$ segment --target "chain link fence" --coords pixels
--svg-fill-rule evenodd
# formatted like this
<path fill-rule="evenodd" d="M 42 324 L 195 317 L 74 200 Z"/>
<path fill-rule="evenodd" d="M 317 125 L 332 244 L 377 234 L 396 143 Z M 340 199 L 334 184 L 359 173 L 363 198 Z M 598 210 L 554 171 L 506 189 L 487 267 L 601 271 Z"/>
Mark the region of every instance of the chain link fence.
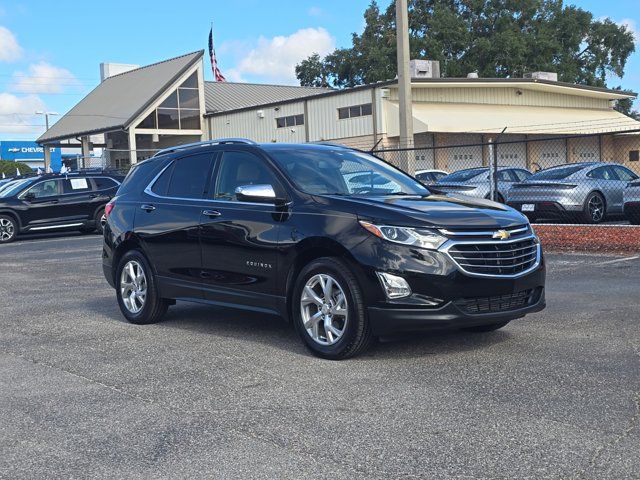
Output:
<path fill-rule="evenodd" d="M 378 149 L 371 152 L 405 171 L 415 171 L 416 178 L 433 189 L 443 193 L 490 199 L 510 205 L 528 216 L 531 220 L 568 223 L 598 223 L 613 221 L 637 223 L 640 218 L 640 130 L 615 134 L 548 136 L 540 138 L 515 139 L 508 135 L 498 135 L 495 141 L 449 145 L 433 145 L 402 149 Z"/>

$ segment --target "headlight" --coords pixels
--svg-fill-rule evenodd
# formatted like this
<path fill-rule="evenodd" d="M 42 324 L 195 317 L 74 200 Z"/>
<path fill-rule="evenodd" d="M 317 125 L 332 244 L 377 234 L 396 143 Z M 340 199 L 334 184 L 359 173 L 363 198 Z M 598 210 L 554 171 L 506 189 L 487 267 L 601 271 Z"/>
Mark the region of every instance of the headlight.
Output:
<path fill-rule="evenodd" d="M 382 239 L 395 243 L 434 250 L 438 249 L 441 245 L 447 241 L 447 238 L 432 229 L 403 227 L 382 225 L 377 225 L 363 221 L 359 221 L 361 226 L 374 235 Z"/>

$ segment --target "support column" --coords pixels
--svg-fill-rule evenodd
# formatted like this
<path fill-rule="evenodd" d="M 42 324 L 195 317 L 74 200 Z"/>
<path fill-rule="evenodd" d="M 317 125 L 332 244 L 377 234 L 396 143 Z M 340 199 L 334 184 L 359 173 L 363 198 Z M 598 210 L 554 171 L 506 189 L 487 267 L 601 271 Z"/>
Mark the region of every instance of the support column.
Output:
<path fill-rule="evenodd" d="M 400 148 L 409 148 L 413 146 L 413 126 L 412 103 L 411 82 L 409 64 L 409 45 L 408 22 L 408 11 L 407 0 L 396 0 L 397 57 L 398 92 L 399 100 L 399 134 Z M 415 156 L 410 152 L 403 152 L 402 158 L 401 168 L 411 175 L 415 174 Z"/>
<path fill-rule="evenodd" d="M 137 150 L 135 134 L 135 129 L 131 128 L 128 133 L 129 133 L 129 142 L 130 164 L 133 165 L 137 163 L 137 155 L 136 148 Z"/>
<path fill-rule="evenodd" d="M 47 173 L 49 168 L 51 165 L 51 150 L 49 146 L 47 145 L 43 145 L 44 161 L 44 169 L 45 173 Z"/>
<path fill-rule="evenodd" d="M 440 170 L 449 171 L 448 162 L 449 153 L 447 148 L 435 148 L 436 147 L 445 144 L 444 135 L 442 134 L 435 134 L 434 137 L 434 168 Z"/>
<path fill-rule="evenodd" d="M 89 162 L 90 152 L 90 141 L 89 136 L 84 136 L 82 137 L 81 137 L 82 159 L 82 166 L 78 168 L 87 168 Z"/>
<path fill-rule="evenodd" d="M 482 148 L 482 165 L 486 167 L 490 165 L 492 160 L 491 153 L 491 147 L 489 143 L 493 142 L 493 138 L 491 136 L 483 135 L 482 140 L 483 145 Z"/>

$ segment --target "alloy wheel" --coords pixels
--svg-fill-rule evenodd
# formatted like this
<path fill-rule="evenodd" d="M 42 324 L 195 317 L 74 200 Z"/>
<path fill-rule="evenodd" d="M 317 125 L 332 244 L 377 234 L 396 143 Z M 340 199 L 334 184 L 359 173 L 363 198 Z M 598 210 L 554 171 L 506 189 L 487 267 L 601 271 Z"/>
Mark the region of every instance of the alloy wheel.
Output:
<path fill-rule="evenodd" d="M 602 220 L 604 216 L 604 203 L 601 197 L 596 194 L 591 197 L 588 202 L 588 208 L 591 218 L 594 222 L 598 222 Z"/>
<path fill-rule="evenodd" d="M 0 241 L 6 242 L 12 239 L 15 233 L 15 227 L 12 221 L 6 218 L 0 218 Z"/>
<path fill-rule="evenodd" d="M 147 279 L 142 265 L 137 260 L 131 260 L 125 264 L 122 270 L 120 280 L 120 294 L 123 302 L 128 311 L 135 314 L 139 313 L 144 308 L 147 292 Z"/>
<path fill-rule="evenodd" d="M 300 300 L 301 315 L 304 327 L 311 338 L 317 343 L 324 346 L 332 345 L 339 341 L 345 333 L 348 320 L 348 308 L 347 299 L 343 289 L 337 280 L 328 274 L 316 274 L 306 282 Z"/>
<path fill-rule="evenodd" d="M 100 224 L 103 230 L 106 224 L 107 218 L 105 213 L 103 213 L 100 219 Z"/>

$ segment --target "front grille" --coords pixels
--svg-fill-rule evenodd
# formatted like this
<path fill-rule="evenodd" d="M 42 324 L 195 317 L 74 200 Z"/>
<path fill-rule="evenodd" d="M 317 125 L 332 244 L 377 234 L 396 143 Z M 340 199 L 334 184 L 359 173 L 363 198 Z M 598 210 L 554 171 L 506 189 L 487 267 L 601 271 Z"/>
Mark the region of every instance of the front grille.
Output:
<path fill-rule="evenodd" d="M 454 302 L 462 311 L 468 314 L 477 314 L 505 312 L 522 308 L 534 302 L 537 290 L 529 289 L 520 292 L 504 295 L 487 297 L 469 298 L 461 299 Z"/>
<path fill-rule="evenodd" d="M 519 274 L 528 270 L 536 264 L 538 259 L 538 246 L 534 238 L 532 237 L 512 242 L 500 242 L 456 243 L 448 250 L 450 255 L 463 270 L 469 273 L 496 276 L 511 276 Z"/>

